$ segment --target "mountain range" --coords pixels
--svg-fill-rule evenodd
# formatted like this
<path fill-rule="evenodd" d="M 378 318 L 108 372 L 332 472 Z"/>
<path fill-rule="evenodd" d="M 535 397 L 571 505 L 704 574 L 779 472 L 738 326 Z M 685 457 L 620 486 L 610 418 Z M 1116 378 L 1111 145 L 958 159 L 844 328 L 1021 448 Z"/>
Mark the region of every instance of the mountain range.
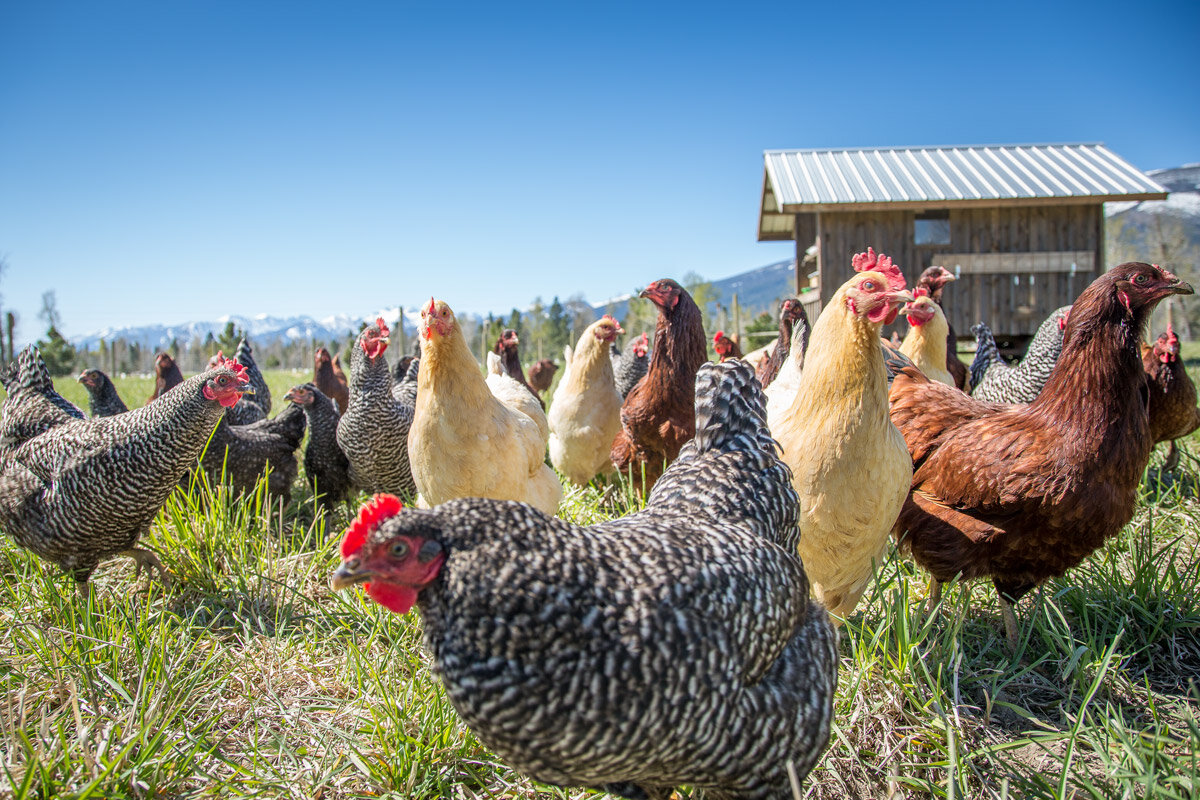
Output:
<path fill-rule="evenodd" d="M 149 348 L 167 347 L 173 339 L 182 344 L 220 334 L 228 322 L 245 331 L 255 344 L 267 345 L 276 341 L 313 340 L 320 342 L 338 341 L 358 331 L 361 323 L 381 316 L 390 323 L 398 318 L 400 309 L 394 306 L 363 315 L 340 314 L 317 319 L 309 316 L 279 317 L 260 315 L 253 317 L 229 316 L 210 321 L 165 325 L 107 328 L 74 339 L 72 343 L 79 348 L 96 349 L 101 339 L 110 342 L 118 338 Z M 1200 163 L 1146 173 L 1171 191 L 1168 200 L 1108 203 L 1105 210 L 1110 225 L 1121 223 L 1121 242 L 1148 260 L 1170 257 L 1148 253 L 1163 246 L 1162 238 L 1169 234 L 1178 257 L 1200 253 Z M 741 307 L 752 313 L 773 307 L 780 299 L 793 291 L 794 260 L 788 258 L 711 282 L 719 303 L 728 309 L 736 292 Z M 619 320 L 625 316 L 632 295 L 625 295 L 591 305 L 596 314 L 613 313 Z M 416 309 L 405 310 L 405 333 L 415 334 L 419 313 Z"/>

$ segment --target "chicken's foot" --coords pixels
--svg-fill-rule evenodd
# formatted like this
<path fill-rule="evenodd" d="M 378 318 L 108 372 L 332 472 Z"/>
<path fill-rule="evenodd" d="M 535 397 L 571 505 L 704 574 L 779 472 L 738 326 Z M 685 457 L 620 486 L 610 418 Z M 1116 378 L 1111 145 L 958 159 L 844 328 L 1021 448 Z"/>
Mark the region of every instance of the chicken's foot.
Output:
<path fill-rule="evenodd" d="M 152 551 L 136 548 L 131 548 L 120 553 L 134 560 L 136 565 L 135 572 L 135 580 L 139 578 L 144 569 L 148 574 L 151 568 L 157 571 L 160 582 L 166 587 L 171 586 L 171 578 L 157 556 Z"/>

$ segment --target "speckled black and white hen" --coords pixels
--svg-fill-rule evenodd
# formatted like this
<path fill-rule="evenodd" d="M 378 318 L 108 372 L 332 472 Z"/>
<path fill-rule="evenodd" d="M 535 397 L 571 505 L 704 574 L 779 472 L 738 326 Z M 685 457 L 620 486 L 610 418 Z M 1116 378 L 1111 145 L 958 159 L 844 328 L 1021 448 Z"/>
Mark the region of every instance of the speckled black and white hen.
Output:
<path fill-rule="evenodd" d="M 989 402 L 1023 404 L 1031 403 L 1036 398 L 1047 381 L 1061 353 L 1066 323 L 1071 306 L 1064 306 L 1054 311 L 1039 327 L 1024 356 L 1018 365 L 1010 366 L 1001 361 L 992 363 L 985 371 L 979 383 L 971 392 L 972 397 Z"/>
<path fill-rule="evenodd" d="M 415 409 L 420 365 L 420 359 L 415 357 L 407 357 L 409 361 L 405 372 L 401 379 L 393 384 L 391 391 L 393 398 L 408 408 Z"/>
<path fill-rule="evenodd" d="M 976 340 L 976 349 L 974 357 L 969 367 L 970 385 L 972 390 L 980 384 L 984 375 L 993 364 L 997 363 L 1004 364 L 990 327 L 986 323 L 980 322 L 970 329 Z"/>
<path fill-rule="evenodd" d="M 766 428 L 763 395 L 746 361 L 703 366 L 696 377 L 696 434 L 653 487 L 643 512 L 582 528 L 519 503 L 474 498 L 455 500 L 428 510 L 401 510 L 397 499 L 379 496 L 365 507 L 343 541 L 343 562 L 332 580 L 336 589 L 366 580 L 369 596 L 399 614 L 417 604 L 423 619 L 425 641 L 453 704 L 483 742 L 515 767 L 548 784 L 593 786 L 630 797 L 666 798 L 678 784 L 705 788 L 707 798 L 790 798 L 788 762 L 802 780 L 828 744 L 837 666 L 836 635 L 822 606 L 810 600 L 803 567 L 796 557 L 798 500 Z"/>
<path fill-rule="evenodd" d="M 406 497 L 416 496 L 416 489 L 409 464 L 407 440 L 413 417 L 413 406 L 397 401 L 392 395 L 392 381 L 384 353 L 388 344 L 389 329 L 381 318 L 361 332 L 351 350 L 351 367 L 348 385 L 348 406 L 340 418 L 337 430 L 337 442 L 348 461 L 351 486 L 355 489 L 370 492 L 386 492 Z"/>
<path fill-rule="evenodd" d="M 333 402 L 311 382 L 290 388 L 285 398 L 302 408 L 307 418 L 309 437 L 304 456 L 306 478 L 318 501 L 327 509 L 346 499 L 350 488 L 347 459 L 338 446 L 336 436 L 339 416 Z"/>
<path fill-rule="evenodd" d="M 649 349 L 649 337 L 644 331 L 640 336 L 627 343 L 624 351 L 619 350 L 615 345 L 611 345 L 610 352 L 613 363 L 615 384 L 623 400 L 647 372 L 649 361 L 648 353 Z"/>
<path fill-rule="evenodd" d="M 272 409 L 272 398 L 270 388 L 260 370 L 253 357 L 253 349 L 247 339 L 241 339 L 235 352 L 234 359 L 246 368 L 246 374 L 249 379 L 249 387 L 252 391 L 251 397 L 254 403 L 260 407 L 265 415 L 269 416 Z"/>
<path fill-rule="evenodd" d="M 30 344 L 20 352 L 14 364 L 9 365 L 4 383 L 7 394 L 0 412 L 0 452 L 7 452 L 36 436 L 70 421 L 84 419 L 84 413 L 54 390 L 52 379 L 38 349 Z"/>
<path fill-rule="evenodd" d="M 244 425 L 233 425 L 224 419 L 218 424 L 211 441 L 202 458 L 202 465 L 211 485 L 222 483 L 231 487 L 235 494 L 247 494 L 253 491 L 264 471 L 268 471 L 267 490 L 272 500 L 287 499 L 298 472 L 298 466 L 295 454 L 303 439 L 306 427 L 306 415 L 303 409 L 290 404 L 275 417 Z"/>
<path fill-rule="evenodd" d="M 82 587 L 100 561 L 120 554 L 134 558 L 139 567 L 150 566 L 164 572 L 153 553 L 134 547 L 184 473 L 195 462 L 226 407 L 234 405 L 242 388 L 241 371 L 230 361 L 187 380 L 147 406 L 112 417 L 67 420 L 19 444 L 13 451 L 0 456 L 0 528 L 20 545 L 65 569 Z"/>
<path fill-rule="evenodd" d="M 120 397 L 110 378 L 103 371 L 96 369 L 84 369 L 77 379 L 89 393 L 89 411 L 92 417 L 103 417 L 114 416 L 128 411 L 128 407 Z"/>

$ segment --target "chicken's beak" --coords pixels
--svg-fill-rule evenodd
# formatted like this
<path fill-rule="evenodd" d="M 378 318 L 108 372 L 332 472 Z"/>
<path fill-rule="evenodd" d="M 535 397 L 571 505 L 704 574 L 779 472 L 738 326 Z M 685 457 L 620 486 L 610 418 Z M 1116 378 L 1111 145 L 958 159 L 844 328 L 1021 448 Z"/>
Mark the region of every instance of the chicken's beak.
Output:
<path fill-rule="evenodd" d="M 335 590 L 342 590 L 354 585 L 368 581 L 371 576 L 369 571 L 364 569 L 360 560 L 354 556 L 343 562 L 332 575 L 330 579 L 330 587 Z"/>
<path fill-rule="evenodd" d="M 1176 279 L 1176 283 L 1168 287 L 1167 292 L 1169 294 L 1184 294 L 1182 295 L 1194 294 L 1194 288 L 1188 283 L 1179 279 Z"/>
<path fill-rule="evenodd" d="M 255 393 L 254 389 L 248 385 L 243 385 L 237 390 L 243 395 L 248 395 L 253 396 Z"/>
<path fill-rule="evenodd" d="M 900 305 L 914 302 L 915 298 L 912 293 L 906 290 L 896 290 L 898 291 L 888 292 L 888 297 L 890 302 L 896 305 Z"/>

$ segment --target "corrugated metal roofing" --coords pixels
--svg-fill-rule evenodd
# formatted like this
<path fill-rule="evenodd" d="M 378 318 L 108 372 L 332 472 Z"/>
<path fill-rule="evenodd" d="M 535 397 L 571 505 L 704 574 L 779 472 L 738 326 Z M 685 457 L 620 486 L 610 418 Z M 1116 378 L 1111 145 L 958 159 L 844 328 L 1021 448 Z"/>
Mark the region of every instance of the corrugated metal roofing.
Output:
<path fill-rule="evenodd" d="M 1060 198 L 1126 199 L 1147 195 L 1165 196 L 1167 190 L 1101 144 L 1059 144 L 1055 145 L 1022 145 L 821 150 L 775 150 L 764 152 L 767 185 L 763 192 L 772 194 L 775 208 L 785 213 L 803 212 L 807 207 L 854 204 L 931 203 L 971 204 L 999 200 L 1013 201 Z"/>

